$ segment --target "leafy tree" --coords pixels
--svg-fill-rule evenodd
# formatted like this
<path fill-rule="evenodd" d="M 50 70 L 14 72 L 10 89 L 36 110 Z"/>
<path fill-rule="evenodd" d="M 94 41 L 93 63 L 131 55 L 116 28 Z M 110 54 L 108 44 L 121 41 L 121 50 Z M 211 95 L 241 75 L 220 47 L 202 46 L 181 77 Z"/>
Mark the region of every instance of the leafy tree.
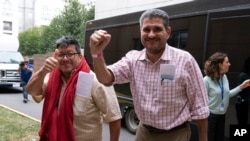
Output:
<path fill-rule="evenodd" d="M 94 8 L 93 4 L 89 10 L 84 6 L 86 5 L 82 5 L 77 1 L 79 0 L 70 0 L 68 5 L 65 6 L 64 9 L 60 15 L 53 19 L 49 27 L 44 31 L 42 39 L 44 40 L 43 43 L 46 51 L 53 51 L 55 47 L 55 40 L 61 37 L 62 36 L 72 36 L 78 40 L 81 46 L 84 44 L 85 26 L 86 21 L 93 19 L 94 19 Z"/>
<path fill-rule="evenodd" d="M 80 4 L 77 0 L 69 0 L 69 2 L 64 8 L 61 14 L 60 14 L 54 18 L 51 22 L 49 26 L 35 27 L 29 30 L 23 32 L 19 34 L 20 48 L 21 53 L 24 55 L 30 55 L 40 53 L 45 53 L 50 51 L 54 51 L 55 47 L 55 40 L 63 36 L 72 36 L 76 38 L 79 42 L 82 47 L 84 43 L 85 27 L 85 25 L 88 20 L 94 19 L 94 16 L 95 8 L 93 4 L 88 5 L 89 9 L 86 8 L 85 5 Z M 35 46 L 36 48 L 33 47 Z"/>
<path fill-rule="evenodd" d="M 25 31 L 21 33 L 19 33 L 19 36 L 18 36 L 20 44 L 20 49 L 19 47 L 20 52 L 24 55 L 31 55 L 35 53 L 41 52 L 40 44 L 40 40 L 41 34 L 42 34 L 44 29 L 45 29 L 45 26 L 40 26 L 42 27 L 35 27 Z"/>
<path fill-rule="evenodd" d="M 52 20 L 52 21 L 50 25 L 45 29 L 41 36 L 41 47 L 43 51 L 42 53 L 51 52 L 49 51 L 54 51 L 55 47 L 55 43 L 56 39 L 60 38 L 63 35 L 65 35 L 65 33 L 62 29 L 62 27 L 60 27 L 62 22 L 63 18 L 60 17 L 60 15 L 56 17 Z"/>

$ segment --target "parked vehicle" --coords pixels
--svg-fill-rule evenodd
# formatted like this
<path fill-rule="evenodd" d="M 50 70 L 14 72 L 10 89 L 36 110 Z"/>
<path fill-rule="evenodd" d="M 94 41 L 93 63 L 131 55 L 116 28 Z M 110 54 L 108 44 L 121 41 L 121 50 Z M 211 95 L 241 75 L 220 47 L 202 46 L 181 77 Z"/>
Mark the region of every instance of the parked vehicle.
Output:
<path fill-rule="evenodd" d="M 170 17 L 170 25 L 172 28 L 171 36 L 168 43 L 173 46 L 190 52 L 196 59 L 202 71 L 205 60 L 212 54 L 217 51 L 221 51 L 227 53 L 230 59 L 231 67 L 227 75 L 230 82 L 230 87 L 233 87 L 237 85 L 237 79 L 240 69 L 243 64 L 245 59 L 250 56 L 250 0 L 244 0 L 239 1 L 231 0 L 227 0 L 226 2 L 222 0 L 196 0 L 191 2 L 182 4 L 162 7 L 159 8 L 167 11 Z M 140 39 L 139 18 L 142 12 L 143 11 L 99 20 L 88 21 L 86 25 L 85 44 L 85 57 L 90 66 L 92 66 L 92 58 L 88 47 L 90 35 L 95 31 L 93 30 L 102 29 L 107 30 L 112 36 L 111 42 L 106 48 L 103 53 L 107 64 L 111 64 L 117 61 L 131 49 L 139 50 L 143 49 Z M 134 124 L 139 122 L 133 109 L 132 98 L 128 84 L 123 85 L 115 85 L 115 88 L 121 109 L 127 128 L 131 133 L 135 133 L 137 126 Z M 227 129 L 229 128 L 228 123 L 226 123 Z M 228 120 L 230 125 L 230 120 Z"/>
<path fill-rule="evenodd" d="M 19 63 L 23 61 L 23 57 L 19 51 L 18 53 L 19 43 L 18 38 L 14 36 L 6 34 L 1 34 L 0 37 L 0 86 L 9 87 L 20 87 L 20 75 L 18 72 Z"/>

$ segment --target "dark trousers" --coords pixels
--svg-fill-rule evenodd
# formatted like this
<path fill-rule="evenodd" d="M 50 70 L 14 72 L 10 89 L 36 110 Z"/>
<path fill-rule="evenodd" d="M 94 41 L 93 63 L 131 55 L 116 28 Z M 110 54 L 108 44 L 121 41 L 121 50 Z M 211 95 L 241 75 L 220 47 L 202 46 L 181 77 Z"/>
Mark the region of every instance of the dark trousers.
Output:
<path fill-rule="evenodd" d="M 248 124 L 248 111 L 249 107 L 248 109 L 249 104 L 248 106 L 249 102 L 247 101 L 243 101 L 245 102 L 236 103 L 235 106 L 236 110 L 236 114 L 237 120 L 239 125 L 244 125 Z"/>
<path fill-rule="evenodd" d="M 225 115 L 218 115 L 210 113 L 210 114 L 208 118 L 208 141 L 224 141 L 224 137 L 225 123 Z"/>

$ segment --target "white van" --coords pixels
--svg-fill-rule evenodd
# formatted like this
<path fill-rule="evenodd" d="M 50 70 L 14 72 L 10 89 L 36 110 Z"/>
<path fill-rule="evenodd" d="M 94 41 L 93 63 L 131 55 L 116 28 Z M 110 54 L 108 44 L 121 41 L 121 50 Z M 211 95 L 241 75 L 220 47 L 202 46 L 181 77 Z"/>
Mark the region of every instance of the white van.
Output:
<path fill-rule="evenodd" d="M 0 86 L 9 87 L 20 87 L 20 73 L 19 75 L 18 70 L 19 64 L 23 61 L 23 57 L 20 52 L 18 52 L 19 45 L 19 41 L 17 37 L 11 35 L 5 34 L 0 34 Z"/>

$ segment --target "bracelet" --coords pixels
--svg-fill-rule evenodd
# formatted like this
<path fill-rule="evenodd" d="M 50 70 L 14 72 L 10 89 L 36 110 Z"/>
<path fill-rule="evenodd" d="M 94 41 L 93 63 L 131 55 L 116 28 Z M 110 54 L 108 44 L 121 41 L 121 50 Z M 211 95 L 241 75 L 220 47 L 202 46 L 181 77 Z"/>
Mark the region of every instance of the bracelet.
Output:
<path fill-rule="evenodd" d="M 92 54 L 92 58 L 101 58 L 102 57 L 102 53 L 97 53 L 99 54 Z"/>

